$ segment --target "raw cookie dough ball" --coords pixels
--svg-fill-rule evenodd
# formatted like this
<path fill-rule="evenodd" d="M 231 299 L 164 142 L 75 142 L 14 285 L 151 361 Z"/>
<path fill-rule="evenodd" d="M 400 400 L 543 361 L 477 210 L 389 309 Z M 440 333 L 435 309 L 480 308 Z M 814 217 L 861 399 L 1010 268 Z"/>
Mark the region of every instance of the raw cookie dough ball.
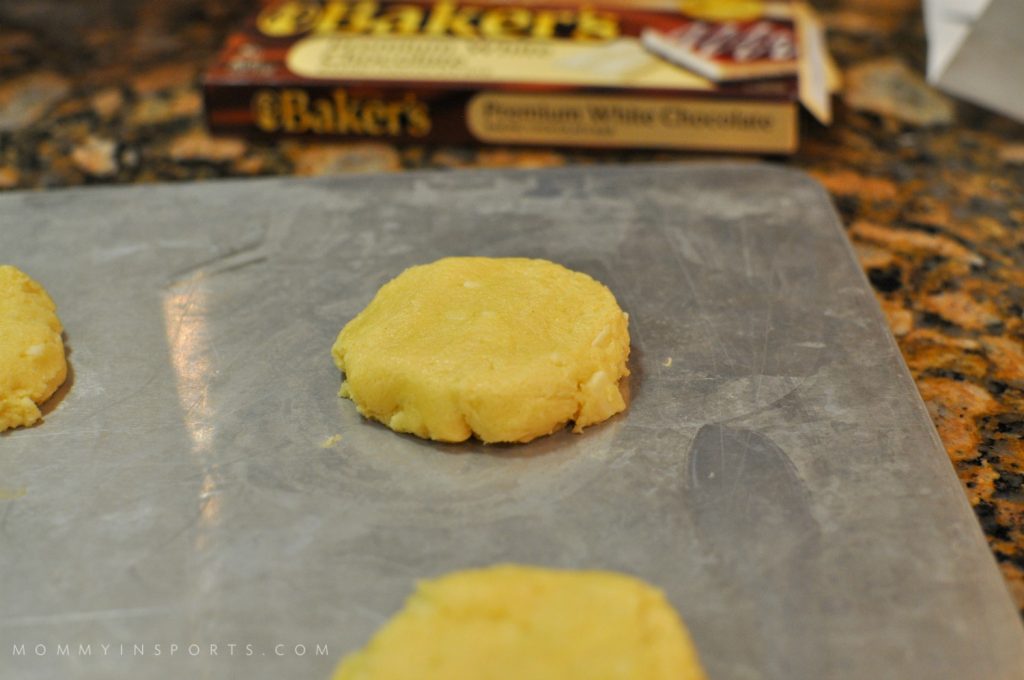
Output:
<path fill-rule="evenodd" d="M 62 326 L 56 314 L 54 303 L 43 288 L 24 273 L 12 266 L 0 266 L 0 431 L 15 427 L 32 425 L 42 417 L 38 406 L 51 396 L 66 379 L 67 367 L 63 343 L 61 338 Z"/>
<path fill-rule="evenodd" d="M 660 591 L 633 577 L 602 571 L 565 571 L 510 565 L 454 573 L 435 580 L 422 582 L 402 610 L 381 629 L 364 649 L 342 660 L 332 680 L 633 680 L 705 680 L 698 657 L 683 623 Z"/>
<path fill-rule="evenodd" d="M 445 259 L 408 269 L 380 289 L 373 301 L 342 330 L 332 350 L 336 365 L 346 374 L 340 395 L 351 398 L 362 415 L 380 421 L 394 430 L 441 441 L 459 442 L 475 435 L 485 442 L 524 442 L 553 432 L 572 419 L 575 433 L 626 408 L 618 383 L 626 375 L 629 350 L 628 320 L 608 288 L 586 275 L 540 259 L 466 257 Z"/>

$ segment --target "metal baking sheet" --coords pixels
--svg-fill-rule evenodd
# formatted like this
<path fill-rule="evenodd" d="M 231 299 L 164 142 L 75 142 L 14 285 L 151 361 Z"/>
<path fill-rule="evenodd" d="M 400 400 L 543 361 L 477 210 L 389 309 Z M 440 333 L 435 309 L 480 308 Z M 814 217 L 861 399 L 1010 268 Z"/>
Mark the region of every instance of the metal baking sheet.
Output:
<path fill-rule="evenodd" d="M 271 180 L 10 194 L 0 197 L 0 260 L 17 264 L 45 283 L 61 308 L 74 376 L 39 426 L 0 436 L 0 678 L 328 677 L 333 666 L 396 611 L 419 578 L 502 561 L 630 572 L 664 589 L 685 619 L 713 680 L 856 678 L 1019 678 L 1024 665 L 1022 626 L 970 509 L 824 191 L 802 174 L 766 166 L 705 164 L 398 175 L 351 179 Z M 565 431 L 524 446 L 443 445 L 401 436 L 358 417 L 351 403 L 336 397 L 340 379 L 328 353 L 336 334 L 385 281 L 411 265 L 462 254 L 544 257 L 591 274 L 612 288 L 631 320 L 631 404 L 627 412 L 578 436 Z"/>

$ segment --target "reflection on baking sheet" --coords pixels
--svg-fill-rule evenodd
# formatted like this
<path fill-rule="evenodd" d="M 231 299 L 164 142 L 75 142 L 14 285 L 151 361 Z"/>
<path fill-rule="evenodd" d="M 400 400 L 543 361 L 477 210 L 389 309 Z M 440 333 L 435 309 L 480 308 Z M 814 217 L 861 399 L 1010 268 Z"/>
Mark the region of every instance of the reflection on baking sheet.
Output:
<path fill-rule="evenodd" d="M 218 484 L 211 472 L 207 471 L 203 478 L 198 499 L 200 504 L 199 513 L 199 531 L 196 532 L 195 547 L 197 551 L 201 551 L 208 547 L 211 537 L 209 531 L 202 530 L 215 526 L 218 522 L 220 513 L 220 497 Z"/>
<path fill-rule="evenodd" d="M 208 530 L 219 522 L 220 506 L 218 482 L 208 459 L 216 431 L 215 416 L 209 393 L 209 385 L 212 374 L 211 348 L 208 325 L 208 299 L 207 292 L 200 277 L 174 287 L 165 295 L 163 304 L 164 322 L 179 402 L 185 426 L 192 443 L 191 452 L 203 469 L 203 475 L 198 497 L 199 514 L 198 527 L 195 537 L 195 549 L 200 552 L 209 547 L 210 537 Z"/>
<path fill-rule="evenodd" d="M 209 398 L 209 382 L 211 367 L 207 322 L 207 294 L 201 282 L 194 280 L 180 288 L 170 290 L 163 300 L 164 321 L 180 406 L 183 414 L 185 425 L 192 442 L 194 454 L 203 454 L 209 450 L 214 435 L 215 425 Z"/>

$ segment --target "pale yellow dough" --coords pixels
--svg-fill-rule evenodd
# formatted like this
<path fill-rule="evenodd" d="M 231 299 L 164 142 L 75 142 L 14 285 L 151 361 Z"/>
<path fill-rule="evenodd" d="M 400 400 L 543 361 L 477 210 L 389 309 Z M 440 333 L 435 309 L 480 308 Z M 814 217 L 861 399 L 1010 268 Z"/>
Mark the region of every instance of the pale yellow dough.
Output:
<path fill-rule="evenodd" d="M 341 330 L 331 354 L 346 377 L 339 394 L 352 399 L 361 413 L 396 430 L 439 441 L 459 442 L 475 436 L 485 442 L 524 442 L 551 433 L 573 420 L 576 433 L 625 409 L 618 382 L 626 375 L 629 350 L 628 318 L 607 288 L 590 277 L 538 258 L 448 258 L 408 269 L 381 288 L 370 304 Z"/>
<path fill-rule="evenodd" d="M 63 342 L 61 337 L 62 329 L 53 301 L 41 286 L 14 266 L 0 266 L 0 431 L 21 426 L 31 425 L 42 418 L 38 406 L 51 396 L 66 379 L 67 367 Z"/>
<path fill-rule="evenodd" d="M 513 565 L 453 573 L 436 580 L 422 582 L 400 612 L 379 630 L 364 649 L 343 659 L 332 680 L 705 680 L 696 651 L 680 618 L 660 591 L 633 577 L 610 572 L 554 570 Z"/>

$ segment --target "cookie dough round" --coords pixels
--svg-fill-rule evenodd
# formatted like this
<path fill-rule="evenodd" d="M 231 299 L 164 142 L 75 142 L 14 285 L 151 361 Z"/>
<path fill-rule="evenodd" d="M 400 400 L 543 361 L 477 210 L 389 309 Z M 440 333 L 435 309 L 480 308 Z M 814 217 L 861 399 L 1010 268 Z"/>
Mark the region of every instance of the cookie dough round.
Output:
<path fill-rule="evenodd" d="M 551 433 L 573 420 L 575 433 L 626 408 L 618 383 L 626 375 L 629 350 L 628 319 L 607 287 L 588 276 L 542 259 L 459 257 L 413 267 L 383 286 L 369 305 L 341 330 L 331 354 L 346 377 L 339 395 L 353 399 L 359 412 L 396 430 L 435 440 L 460 442 L 474 435 L 485 442 L 524 442 Z"/>
<path fill-rule="evenodd" d="M 66 379 L 67 367 L 63 342 L 61 337 L 62 329 L 53 301 L 42 287 L 14 266 L 4 265 L 0 267 L 0 431 L 16 427 L 32 425 L 42 417 L 38 406 L 51 396 Z"/>
<path fill-rule="evenodd" d="M 366 648 L 342 660 L 332 680 L 444 680 L 476 678 L 499 680 L 701 680 L 705 678 L 689 635 L 679 617 L 660 591 L 635 578 L 611 572 L 554 570 L 512 565 L 453 573 L 432 581 L 421 582 L 402 610 L 377 632 Z"/>

